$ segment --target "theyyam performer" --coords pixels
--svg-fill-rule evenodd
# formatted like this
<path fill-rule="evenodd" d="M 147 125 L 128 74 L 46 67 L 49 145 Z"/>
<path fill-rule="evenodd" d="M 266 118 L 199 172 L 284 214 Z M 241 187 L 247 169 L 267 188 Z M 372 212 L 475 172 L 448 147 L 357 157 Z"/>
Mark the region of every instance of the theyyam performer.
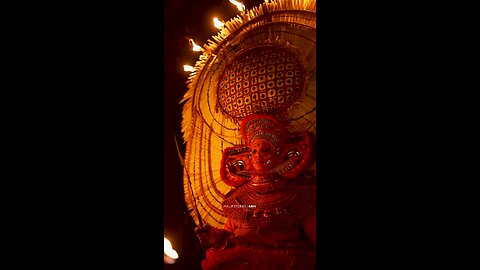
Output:
<path fill-rule="evenodd" d="M 184 179 L 185 200 L 198 227 L 196 231 L 202 246 L 208 251 L 202 265 L 203 269 L 316 269 L 316 221 L 315 196 L 316 184 L 315 159 L 316 124 L 316 2 L 305 0 L 266 1 L 266 2 L 226 22 L 221 30 L 206 45 L 189 78 L 187 91 L 182 101 L 183 107 L 182 133 L 186 145 Z"/>

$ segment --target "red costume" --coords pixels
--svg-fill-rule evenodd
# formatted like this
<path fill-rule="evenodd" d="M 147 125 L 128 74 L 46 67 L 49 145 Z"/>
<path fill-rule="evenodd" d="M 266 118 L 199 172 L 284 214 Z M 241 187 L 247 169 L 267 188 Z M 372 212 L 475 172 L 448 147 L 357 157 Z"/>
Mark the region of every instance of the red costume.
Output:
<path fill-rule="evenodd" d="M 236 188 L 227 194 L 222 204 L 223 209 L 228 218 L 224 231 L 217 229 L 210 237 L 215 238 L 215 244 L 207 253 L 207 257 L 203 264 L 204 270 L 213 269 L 315 269 L 315 180 L 302 173 L 312 164 L 313 147 L 310 133 L 288 134 L 274 117 L 263 114 L 255 114 L 245 118 L 242 125 L 242 134 L 247 144 L 225 149 L 221 173 L 223 180 Z"/>

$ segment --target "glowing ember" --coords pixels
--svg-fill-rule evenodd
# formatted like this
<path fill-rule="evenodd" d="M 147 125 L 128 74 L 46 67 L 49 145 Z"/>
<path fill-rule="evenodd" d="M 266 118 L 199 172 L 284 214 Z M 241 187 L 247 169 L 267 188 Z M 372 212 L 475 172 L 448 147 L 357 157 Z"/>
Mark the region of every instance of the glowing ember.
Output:
<path fill-rule="evenodd" d="M 244 11 L 245 9 L 245 5 L 244 5 L 240 2 L 233 0 L 229 0 L 230 2 L 236 6 L 239 11 Z"/>
<path fill-rule="evenodd" d="M 168 239 L 164 237 L 164 254 L 170 258 L 173 259 L 178 259 L 178 253 L 173 249 L 171 244 L 169 240 Z"/>
<path fill-rule="evenodd" d="M 192 46 L 192 50 L 195 51 L 202 51 L 202 48 L 195 43 L 193 39 L 189 39 L 190 42 Z"/>
<path fill-rule="evenodd" d="M 184 71 L 191 72 L 195 71 L 194 70 L 194 67 L 193 67 L 189 65 L 184 65 L 183 68 L 184 66 Z"/>
<path fill-rule="evenodd" d="M 219 29 L 221 29 L 224 25 L 224 23 L 219 20 L 217 20 L 219 19 L 215 17 L 213 20 L 214 24 L 215 27 Z"/>

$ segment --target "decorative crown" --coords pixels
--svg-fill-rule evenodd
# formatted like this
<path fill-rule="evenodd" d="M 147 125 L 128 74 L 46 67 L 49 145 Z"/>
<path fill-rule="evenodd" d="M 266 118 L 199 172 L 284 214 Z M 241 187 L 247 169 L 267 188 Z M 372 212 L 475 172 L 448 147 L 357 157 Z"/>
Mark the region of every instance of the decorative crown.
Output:
<path fill-rule="evenodd" d="M 245 118 L 242 122 L 242 135 L 247 144 L 251 144 L 254 140 L 259 139 L 263 139 L 271 143 L 274 147 L 278 147 L 281 139 L 285 131 L 283 126 L 277 119 L 270 115 L 266 114 L 253 114 Z"/>

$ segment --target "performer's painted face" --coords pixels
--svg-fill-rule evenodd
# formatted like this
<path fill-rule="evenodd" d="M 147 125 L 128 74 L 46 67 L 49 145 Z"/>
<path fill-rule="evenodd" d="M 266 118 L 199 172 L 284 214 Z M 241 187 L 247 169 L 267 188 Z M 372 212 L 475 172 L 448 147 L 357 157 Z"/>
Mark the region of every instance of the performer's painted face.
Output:
<path fill-rule="evenodd" d="M 263 139 L 258 139 L 253 141 L 250 146 L 251 150 L 251 154 L 252 164 L 253 168 L 257 171 L 265 172 L 273 168 L 277 164 L 276 159 L 275 150 L 273 146 L 267 141 Z"/>

